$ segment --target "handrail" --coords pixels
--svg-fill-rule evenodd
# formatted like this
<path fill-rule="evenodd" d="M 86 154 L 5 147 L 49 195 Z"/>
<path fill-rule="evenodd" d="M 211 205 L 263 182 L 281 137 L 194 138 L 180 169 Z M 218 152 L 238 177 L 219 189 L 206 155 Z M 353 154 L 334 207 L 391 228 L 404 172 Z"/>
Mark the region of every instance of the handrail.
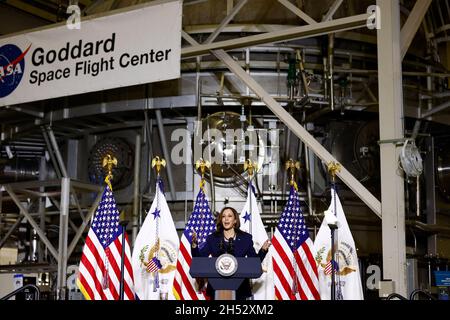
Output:
<path fill-rule="evenodd" d="M 410 295 L 410 300 L 414 300 L 415 296 L 420 293 L 421 294 L 422 294 L 429 298 L 429 300 L 437 300 L 436 298 L 429 293 L 425 291 L 420 289 L 415 289 L 417 290 L 412 291 Z"/>
<path fill-rule="evenodd" d="M 394 298 L 398 298 L 400 300 L 408 300 L 407 298 L 397 293 L 392 293 L 385 299 L 388 300 L 392 300 Z"/>
<path fill-rule="evenodd" d="M 17 289 L 3 297 L 0 300 L 7 300 L 12 297 L 23 291 L 25 291 L 25 289 L 30 288 L 34 290 L 35 292 L 34 296 L 34 300 L 39 300 L 40 298 L 40 290 L 36 285 L 32 284 L 28 284 L 24 286 L 21 286 L 23 287 Z"/>

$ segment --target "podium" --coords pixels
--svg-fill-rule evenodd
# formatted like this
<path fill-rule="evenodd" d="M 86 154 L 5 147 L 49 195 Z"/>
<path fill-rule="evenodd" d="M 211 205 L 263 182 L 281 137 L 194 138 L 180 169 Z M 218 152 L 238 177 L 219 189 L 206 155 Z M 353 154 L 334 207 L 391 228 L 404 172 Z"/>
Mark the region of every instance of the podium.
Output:
<path fill-rule="evenodd" d="M 239 257 L 233 258 L 237 263 L 237 268 L 232 275 L 226 276 L 220 274 L 216 266 L 217 259 L 221 257 L 193 257 L 190 269 L 190 275 L 195 278 L 207 278 L 208 282 L 215 291 L 215 300 L 235 300 L 236 296 L 236 291 L 245 279 L 249 278 L 259 278 L 262 273 L 261 261 L 259 257 Z"/>

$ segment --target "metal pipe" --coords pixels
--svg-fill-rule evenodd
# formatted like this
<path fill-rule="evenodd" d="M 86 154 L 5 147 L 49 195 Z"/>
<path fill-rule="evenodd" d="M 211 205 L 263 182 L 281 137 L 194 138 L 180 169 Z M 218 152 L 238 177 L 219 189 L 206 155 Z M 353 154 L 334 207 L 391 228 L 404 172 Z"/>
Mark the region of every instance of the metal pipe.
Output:
<path fill-rule="evenodd" d="M 313 217 L 314 213 L 312 209 L 312 197 L 310 173 L 311 170 L 309 158 L 309 149 L 306 145 L 305 148 L 305 159 L 306 179 L 307 191 L 308 199 L 308 203 L 309 215 Z"/>
<path fill-rule="evenodd" d="M 184 223 L 186 224 L 188 220 L 188 211 L 187 207 L 188 201 L 188 197 L 187 195 L 189 191 L 193 195 L 194 185 L 194 169 L 192 164 L 193 158 L 192 151 L 193 153 L 192 142 L 192 136 L 189 134 L 194 132 L 195 128 L 195 118 L 187 118 L 187 134 L 188 136 L 186 140 L 186 151 L 187 149 L 185 162 L 186 166 L 185 178 L 186 182 L 186 189 L 185 187 L 186 192 L 185 197 L 185 208 Z"/>
<path fill-rule="evenodd" d="M 424 118 L 429 116 L 433 113 L 429 114 L 430 113 L 432 109 L 432 99 L 431 99 L 427 101 L 427 109 L 428 111 L 422 114 L 420 118 Z M 432 80 L 431 76 L 427 76 L 426 80 L 427 92 L 430 93 L 432 92 L 433 88 Z M 432 71 L 431 66 L 429 65 L 427 65 L 426 70 L 427 73 L 431 73 Z M 426 120 L 430 120 L 432 119 L 428 119 Z"/>
<path fill-rule="evenodd" d="M 0 238 L 2 234 L 2 223 L 3 209 L 2 211 L 3 207 L 3 191 L 0 191 Z M 1 245 L 0 247 L 1 249 Z"/>
<path fill-rule="evenodd" d="M 137 133 L 135 144 L 135 159 L 134 163 L 133 196 L 133 206 L 132 229 L 132 239 L 134 245 L 134 241 L 135 242 L 138 230 L 139 201 L 140 177 L 140 173 L 141 151 L 141 135 Z"/>
<path fill-rule="evenodd" d="M 289 128 L 286 125 L 285 127 L 286 133 L 285 146 L 285 150 L 284 159 L 285 161 L 289 160 L 290 152 L 289 152 L 291 132 Z M 282 183 L 282 194 L 284 198 L 284 196 L 286 192 L 286 183 L 287 173 L 288 172 L 284 171 Z"/>
<path fill-rule="evenodd" d="M 47 127 L 47 130 L 49 138 L 54 150 L 57 162 L 61 171 L 62 177 L 68 177 L 68 174 L 62 157 L 60 151 L 55 137 L 53 131 L 50 127 Z"/>
<path fill-rule="evenodd" d="M 152 141 L 153 131 L 153 119 L 149 119 L 147 114 L 148 113 L 144 112 L 145 120 L 145 131 L 147 139 L 146 138 L 148 156 L 147 154 L 147 181 L 145 186 L 141 193 L 145 194 L 146 193 L 151 194 L 151 183 L 152 171 L 150 166 L 151 160 L 152 158 L 153 160 L 153 145 Z M 142 223 L 142 211 L 139 216 L 140 216 L 139 225 L 143 224 Z"/>
<path fill-rule="evenodd" d="M 437 223 L 436 206 L 436 191 L 435 187 L 436 183 L 435 178 L 435 156 L 434 137 L 426 137 L 425 140 L 427 151 L 424 163 L 424 172 L 426 196 L 426 206 L 427 224 L 435 225 Z M 427 255 L 437 255 L 437 235 L 433 234 L 428 236 L 427 243 Z"/>
<path fill-rule="evenodd" d="M 40 226 L 41 230 L 45 233 L 45 198 L 40 196 L 39 201 L 39 209 L 38 209 L 40 216 Z M 46 179 L 47 171 L 46 162 L 45 157 L 41 157 L 40 161 L 39 174 L 39 181 L 43 181 Z M 38 248 L 38 260 L 41 264 L 44 260 L 44 247 L 41 241 L 39 241 Z M 40 194 L 45 192 L 45 187 L 40 187 L 39 190 Z"/>
<path fill-rule="evenodd" d="M 328 48 L 328 60 L 329 66 L 328 70 L 329 74 L 328 73 L 329 79 L 329 99 L 331 112 L 335 110 L 334 99 L 334 34 L 329 34 L 328 39 L 329 39 Z"/>
<path fill-rule="evenodd" d="M 434 114 L 441 111 L 446 109 L 450 107 L 450 101 L 448 101 L 438 106 L 431 109 L 429 107 L 428 111 L 422 114 L 422 118 L 426 118 L 429 117 Z M 428 101 L 431 102 L 431 100 Z"/>
<path fill-rule="evenodd" d="M 207 121 L 208 125 L 207 124 L 208 140 L 208 149 L 209 161 L 211 165 L 210 174 L 210 178 L 211 196 L 212 210 L 213 216 L 215 213 L 215 194 L 214 177 L 212 168 L 213 162 L 212 164 L 211 149 L 211 141 L 210 130 L 209 121 Z"/>
<path fill-rule="evenodd" d="M 41 128 L 45 143 L 47 147 L 47 150 L 49 154 L 51 160 L 55 171 L 57 176 L 57 178 L 61 178 L 62 176 L 61 172 L 55 157 L 52 146 L 49 139 L 45 126 L 42 126 Z"/>
<path fill-rule="evenodd" d="M 172 198 L 171 200 L 176 200 L 176 195 L 175 184 L 173 178 L 172 167 L 172 163 L 170 158 L 170 154 L 167 147 L 167 142 L 164 130 L 164 127 L 162 119 L 161 111 L 162 110 L 159 109 L 155 110 L 155 111 L 158 127 L 158 131 L 160 136 L 160 140 L 164 157 L 166 160 L 167 178 L 168 176 L 170 190 Z"/>
<path fill-rule="evenodd" d="M 61 183 L 61 211 L 60 216 L 59 237 L 58 260 L 57 287 L 57 296 L 58 300 L 66 300 L 66 292 L 67 258 L 67 254 L 68 228 L 69 214 L 70 196 L 70 178 L 63 177 Z"/>
<path fill-rule="evenodd" d="M 39 172 L 39 168 L 37 162 L 33 160 L 23 159 L 20 160 L 16 158 L 17 159 L 12 159 L 7 161 L 2 167 L 0 177 L 3 182 L 7 181 L 14 182 L 28 180 L 34 180 L 38 178 Z"/>

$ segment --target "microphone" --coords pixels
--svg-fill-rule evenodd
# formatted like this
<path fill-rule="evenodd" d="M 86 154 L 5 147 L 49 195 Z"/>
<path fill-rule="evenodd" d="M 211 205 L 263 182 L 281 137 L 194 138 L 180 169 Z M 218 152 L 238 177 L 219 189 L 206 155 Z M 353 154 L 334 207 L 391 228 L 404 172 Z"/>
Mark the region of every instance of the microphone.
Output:
<path fill-rule="evenodd" d="M 230 238 L 229 241 L 228 248 L 227 252 L 231 254 L 235 253 L 234 252 L 234 245 L 233 238 Z"/>
<path fill-rule="evenodd" d="M 221 254 L 225 253 L 224 246 L 224 241 L 222 238 L 219 243 L 219 251 Z"/>

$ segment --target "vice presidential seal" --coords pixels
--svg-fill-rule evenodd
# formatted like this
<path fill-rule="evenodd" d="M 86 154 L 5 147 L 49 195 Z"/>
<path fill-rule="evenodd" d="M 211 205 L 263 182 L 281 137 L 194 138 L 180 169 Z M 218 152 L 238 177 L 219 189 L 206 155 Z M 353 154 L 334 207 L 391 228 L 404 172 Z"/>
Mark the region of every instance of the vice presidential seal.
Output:
<path fill-rule="evenodd" d="M 233 275 L 237 271 L 238 265 L 237 261 L 235 257 L 229 254 L 222 254 L 217 258 L 215 266 L 218 273 L 223 276 L 225 277 L 229 277 Z"/>

